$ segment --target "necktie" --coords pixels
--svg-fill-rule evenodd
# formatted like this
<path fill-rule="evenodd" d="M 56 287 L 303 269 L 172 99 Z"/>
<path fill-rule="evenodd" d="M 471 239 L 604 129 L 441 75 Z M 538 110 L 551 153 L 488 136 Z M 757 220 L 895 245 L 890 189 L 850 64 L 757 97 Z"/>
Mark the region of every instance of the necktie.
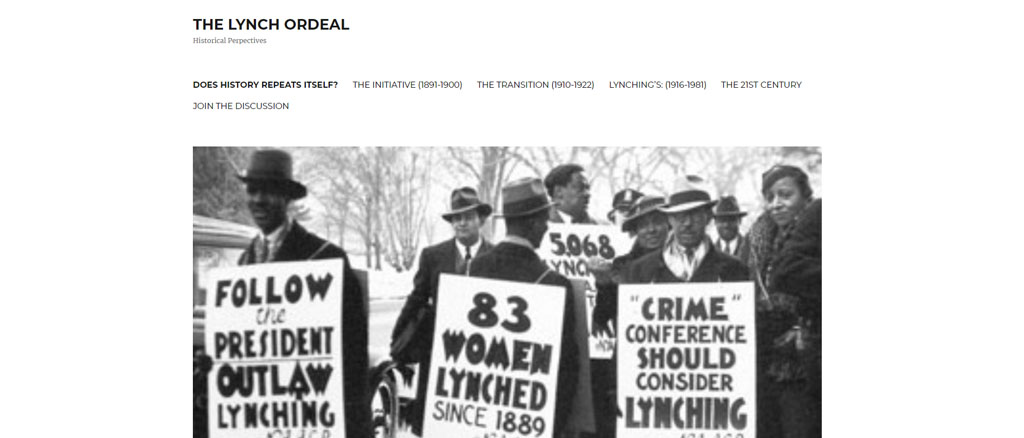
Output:
<path fill-rule="evenodd" d="M 269 243 L 267 239 L 261 238 L 257 244 L 255 249 L 256 251 L 256 263 L 264 263 L 268 260 L 269 256 Z"/>
<path fill-rule="evenodd" d="M 466 247 L 466 258 L 461 260 L 457 260 L 455 266 L 455 273 L 461 275 L 465 275 L 469 270 L 469 261 L 473 256 L 469 252 L 469 247 Z"/>

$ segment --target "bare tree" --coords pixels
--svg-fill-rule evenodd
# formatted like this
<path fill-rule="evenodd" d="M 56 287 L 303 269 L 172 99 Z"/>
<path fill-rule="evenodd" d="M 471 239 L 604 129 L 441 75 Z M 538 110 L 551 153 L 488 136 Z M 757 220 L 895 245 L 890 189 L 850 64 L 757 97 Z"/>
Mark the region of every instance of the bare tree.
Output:
<path fill-rule="evenodd" d="M 398 270 L 403 271 L 411 269 L 420 245 L 422 232 L 425 226 L 426 211 L 429 203 L 429 183 L 433 166 L 433 154 L 430 148 L 420 150 L 414 149 L 398 150 L 396 156 L 388 156 L 389 162 L 399 165 L 388 166 L 384 168 L 384 189 L 382 193 L 382 217 L 386 261 Z"/>
<path fill-rule="evenodd" d="M 593 148 L 591 152 L 591 179 L 608 181 L 609 198 L 613 197 L 616 192 L 626 188 L 663 193 L 669 191 L 658 178 L 659 172 L 666 164 L 665 156 L 666 148 L 629 148 L 615 147 L 613 148 Z"/>
<path fill-rule="evenodd" d="M 245 205 L 245 192 L 243 186 L 236 176 L 244 167 L 250 152 L 243 148 L 205 147 L 193 147 L 193 214 L 201 215 L 251 225 L 252 222 Z"/>
<path fill-rule="evenodd" d="M 336 225 L 343 237 L 347 231 L 356 233 L 362 242 L 367 259 L 367 269 L 381 269 L 384 262 L 399 270 L 408 270 L 412 264 L 419 247 L 429 195 L 430 172 L 434 165 L 431 151 L 402 148 L 367 147 L 363 148 L 327 148 L 306 150 L 306 169 L 315 183 L 315 195 L 326 208 L 325 219 Z"/>
<path fill-rule="evenodd" d="M 773 150 L 768 148 L 722 147 L 702 147 L 700 148 L 676 148 L 668 149 L 664 156 L 667 162 L 673 169 L 677 178 L 686 175 L 698 175 L 712 185 L 719 196 L 735 194 L 737 185 L 741 181 L 750 177 L 751 173 L 764 166 L 771 158 Z"/>
<path fill-rule="evenodd" d="M 457 164 L 457 168 L 473 179 L 482 202 L 497 205 L 500 200 L 500 194 L 502 188 L 517 165 L 524 162 L 517 154 L 517 148 L 507 147 L 494 147 L 464 148 L 448 147 L 448 157 Z M 485 237 L 491 238 L 495 231 L 495 222 L 491 221 L 483 230 Z"/>

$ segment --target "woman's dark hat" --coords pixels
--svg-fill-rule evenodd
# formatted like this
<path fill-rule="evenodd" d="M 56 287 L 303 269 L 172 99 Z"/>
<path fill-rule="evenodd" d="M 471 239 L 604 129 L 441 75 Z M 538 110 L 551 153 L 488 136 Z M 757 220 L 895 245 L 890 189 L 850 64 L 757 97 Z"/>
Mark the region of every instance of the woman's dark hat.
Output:
<path fill-rule="evenodd" d="M 524 178 L 507 183 L 502 189 L 503 204 L 501 213 L 494 216 L 509 218 L 528 216 L 543 210 L 549 209 L 553 204 L 547 196 L 543 182 L 538 178 Z"/>
<path fill-rule="evenodd" d="M 626 219 L 622 222 L 622 231 L 630 231 L 635 227 L 637 220 L 651 213 L 660 212 L 659 207 L 665 206 L 665 198 L 662 196 L 656 196 L 651 195 L 644 196 L 637 200 Z"/>
<path fill-rule="evenodd" d="M 707 191 L 688 185 L 682 190 L 671 195 L 667 200 L 666 204 L 658 209 L 665 213 L 676 213 L 694 210 L 715 205 L 718 201 L 712 200 Z"/>
<path fill-rule="evenodd" d="M 796 166 L 781 164 L 777 164 L 763 173 L 762 176 L 762 194 L 767 193 L 776 182 L 787 177 L 792 177 L 798 181 L 808 181 L 808 174 Z"/>
<path fill-rule="evenodd" d="M 268 185 L 291 199 L 300 199 L 306 196 L 307 190 L 304 185 L 294 180 L 292 176 L 292 158 L 287 152 L 275 149 L 256 150 L 251 156 L 248 168 L 242 173 L 236 176 L 247 185 L 256 184 Z"/>
<path fill-rule="evenodd" d="M 482 221 L 492 213 L 492 208 L 489 204 L 481 203 L 476 190 L 470 187 L 464 187 L 453 190 L 451 197 L 451 210 L 441 215 L 443 219 L 450 222 L 453 216 L 472 210 L 476 210 Z"/>
<path fill-rule="evenodd" d="M 614 221 L 614 213 L 618 210 L 624 210 L 629 211 L 637 201 L 639 199 L 645 195 L 637 190 L 627 188 L 616 193 L 613 198 L 612 210 L 608 212 L 607 217 L 609 221 Z"/>
<path fill-rule="evenodd" d="M 722 197 L 714 209 L 713 215 L 715 218 L 719 218 L 742 217 L 747 215 L 747 212 L 741 210 L 735 197 L 730 195 Z"/>

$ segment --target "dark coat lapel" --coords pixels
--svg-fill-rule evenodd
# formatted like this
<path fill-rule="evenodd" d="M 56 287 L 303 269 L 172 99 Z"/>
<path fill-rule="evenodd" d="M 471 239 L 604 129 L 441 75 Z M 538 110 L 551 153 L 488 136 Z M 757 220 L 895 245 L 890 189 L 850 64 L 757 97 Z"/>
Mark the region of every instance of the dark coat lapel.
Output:
<path fill-rule="evenodd" d="M 747 281 L 746 268 L 737 260 L 720 252 L 714 244 L 708 245 L 708 251 L 691 277 L 687 282 Z M 630 282 L 649 283 L 664 283 L 681 282 L 666 265 L 661 250 L 647 255 L 630 268 L 633 273 Z"/>
<path fill-rule="evenodd" d="M 720 281 L 719 276 L 719 265 L 721 260 L 722 254 L 714 245 L 708 245 L 708 250 L 700 264 L 695 270 L 688 282 L 713 282 Z"/>
<path fill-rule="evenodd" d="M 305 260 L 310 254 L 303 254 L 303 244 L 306 240 L 307 231 L 296 222 L 294 222 L 291 227 L 288 233 L 285 237 L 278 251 L 274 256 L 274 261 L 294 261 Z"/>
<path fill-rule="evenodd" d="M 438 265 L 439 273 L 452 273 L 456 272 L 457 263 L 456 256 L 456 240 L 453 238 L 444 242 L 437 248 L 438 252 L 436 255 L 438 258 Z"/>

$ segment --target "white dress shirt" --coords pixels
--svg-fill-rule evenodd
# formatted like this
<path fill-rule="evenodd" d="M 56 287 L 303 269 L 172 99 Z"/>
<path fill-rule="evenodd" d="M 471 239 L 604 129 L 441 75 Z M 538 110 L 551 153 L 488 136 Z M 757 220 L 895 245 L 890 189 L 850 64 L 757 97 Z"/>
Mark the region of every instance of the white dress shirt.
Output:
<path fill-rule="evenodd" d="M 291 220 L 286 220 L 276 229 L 269 234 L 260 234 L 257 244 L 262 245 L 266 242 L 268 249 L 267 257 L 266 261 L 273 261 L 277 252 L 282 244 L 284 239 L 291 227 Z"/>
<path fill-rule="evenodd" d="M 666 267 L 678 278 L 684 281 L 689 281 L 702 260 L 708 251 L 709 239 L 703 239 L 698 247 L 694 250 L 692 258 L 687 258 L 685 254 L 685 247 L 677 243 L 676 239 L 673 238 L 668 245 L 666 245 L 662 253 Z"/>

